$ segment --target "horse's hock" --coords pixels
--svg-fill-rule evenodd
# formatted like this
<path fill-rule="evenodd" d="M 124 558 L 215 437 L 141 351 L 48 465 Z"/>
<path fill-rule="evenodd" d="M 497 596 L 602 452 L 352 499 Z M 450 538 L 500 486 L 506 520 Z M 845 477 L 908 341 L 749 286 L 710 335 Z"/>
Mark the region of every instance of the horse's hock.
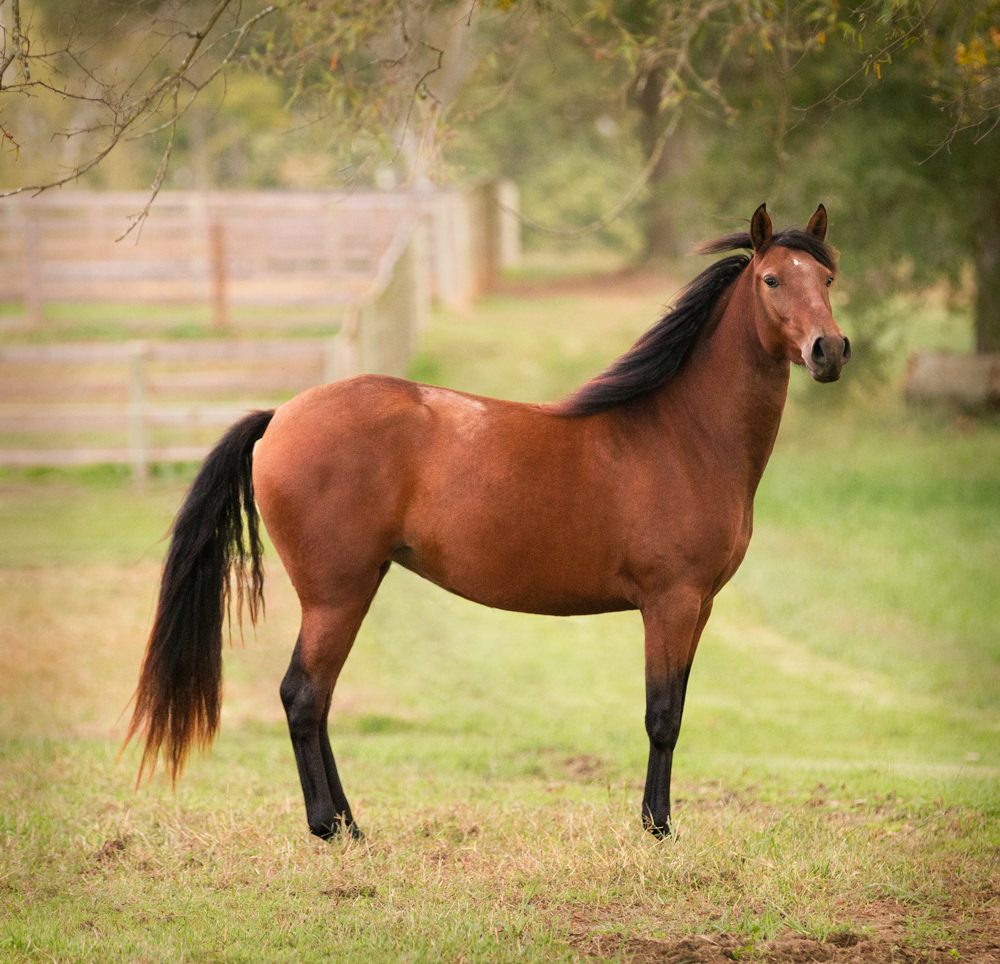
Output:
<path fill-rule="evenodd" d="M 909 358 L 904 384 L 905 397 L 908 403 L 920 405 L 944 405 L 969 411 L 1000 410 L 1000 354 L 965 354 L 916 352 Z"/>

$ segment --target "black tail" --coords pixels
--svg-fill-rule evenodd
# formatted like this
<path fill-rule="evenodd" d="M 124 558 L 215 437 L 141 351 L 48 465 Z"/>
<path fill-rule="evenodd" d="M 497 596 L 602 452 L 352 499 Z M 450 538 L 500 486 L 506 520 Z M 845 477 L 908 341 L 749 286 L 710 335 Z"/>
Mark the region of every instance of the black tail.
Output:
<path fill-rule="evenodd" d="M 135 709 L 125 742 L 141 731 L 146 739 L 138 779 L 149 765 L 151 772 L 162 749 L 166 765 L 175 781 L 182 770 L 192 741 L 205 748 L 218 730 L 222 684 L 222 628 L 232 597 L 231 569 L 235 568 L 237 622 L 242 626 L 242 606 L 245 599 L 254 625 L 263 604 L 262 548 L 252 482 L 252 446 L 264 433 L 275 412 L 260 411 L 251 413 L 229 429 L 203 463 L 175 521 L 171 542 L 163 572 L 157 610 L 138 684 Z M 249 545 L 244 541 L 243 520 L 245 515 Z"/>

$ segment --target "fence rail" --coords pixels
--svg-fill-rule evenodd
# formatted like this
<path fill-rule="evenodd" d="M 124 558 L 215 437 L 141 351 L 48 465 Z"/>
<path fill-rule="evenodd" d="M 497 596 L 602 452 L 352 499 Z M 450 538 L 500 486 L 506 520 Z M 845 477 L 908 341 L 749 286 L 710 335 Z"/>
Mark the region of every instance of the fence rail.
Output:
<path fill-rule="evenodd" d="M 31 447 L 0 447 L 0 466 L 52 466 L 108 463 L 129 464 L 139 485 L 147 478 L 150 463 L 197 460 L 205 457 L 212 443 L 155 443 L 151 435 L 161 429 L 172 435 L 205 435 L 205 431 L 232 423 L 251 409 L 275 407 L 290 395 L 312 385 L 335 380 L 344 351 L 342 337 L 277 341 L 163 342 L 135 341 L 122 344 L 67 344 L 0 347 L 0 437 L 30 438 Z M 108 433 L 122 442 L 117 445 L 74 444 L 71 448 L 59 443 L 68 435 L 75 440 L 107 437 Z M 262 371 L 269 373 L 268 386 L 276 397 L 258 398 Z M 100 397 L 115 396 L 113 400 L 88 401 L 97 384 Z M 196 396 L 241 395 L 241 399 L 190 398 Z"/>

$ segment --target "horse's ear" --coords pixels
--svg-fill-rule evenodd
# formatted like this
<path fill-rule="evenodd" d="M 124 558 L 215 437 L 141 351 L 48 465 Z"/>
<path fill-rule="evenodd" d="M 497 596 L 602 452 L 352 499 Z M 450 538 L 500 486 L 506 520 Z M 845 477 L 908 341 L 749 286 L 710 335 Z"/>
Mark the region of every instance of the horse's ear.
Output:
<path fill-rule="evenodd" d="M 824 206 L 821 202 L 815 212 L 810 219 L 806 227 L 807 232 L 817 237 L 820 241 L 824 240 L 827 232 L 828 222 L 828 216 Z"/>
<path fill-rule="evenodd" d="M 769 244 L 772 234 L 772 223 L 766 209 L 766 204 L 762 203 L 754 213 L 751 220 L 750 235 L 755 252 L 760 252 Z"/>

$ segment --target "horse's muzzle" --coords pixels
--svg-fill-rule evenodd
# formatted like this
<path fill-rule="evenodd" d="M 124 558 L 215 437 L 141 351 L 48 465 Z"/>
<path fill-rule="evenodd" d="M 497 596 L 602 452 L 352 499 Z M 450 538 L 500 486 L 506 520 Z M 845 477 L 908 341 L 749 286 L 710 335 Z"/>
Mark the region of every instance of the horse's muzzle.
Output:
<path fill-rule="evenodd" d="M 807 353 L 803 352 L 805 364 L 814 380 L 824 383 L 836 381 L 840 377 L 843 366 L 850 359 L 851 349 L 849 339 L 842 334 L 820 335 L 813 342 Z"/>

